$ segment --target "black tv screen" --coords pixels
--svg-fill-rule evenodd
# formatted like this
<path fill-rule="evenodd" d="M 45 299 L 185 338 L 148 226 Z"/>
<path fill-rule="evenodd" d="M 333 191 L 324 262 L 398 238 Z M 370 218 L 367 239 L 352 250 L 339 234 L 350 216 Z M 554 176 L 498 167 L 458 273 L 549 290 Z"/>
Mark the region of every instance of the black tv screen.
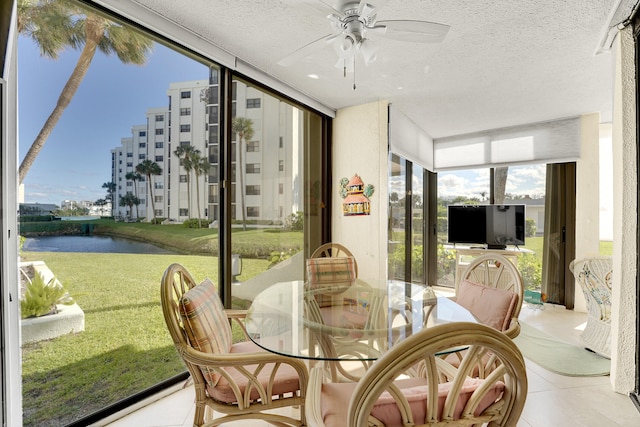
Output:
<path fill-rule="evenodd" d="M 448 242 L 453 244 L 460 243 L 485 245 L 491 249 L 501 249 L 509 245 L 525 245 L 525 205 L 448 205 Z"/>
<path fill-rule="evenodd" d="M 485 205 L 448 205 L 448 243 L 486 244 L 486 212 Z"/>
<path fill-rule="evenodd" d="M 487 208 L 487 229 L 486 244 L 490 247 L 503 248 L 509 245 L 525 245 L 525 205 L 489 205 Z"/>

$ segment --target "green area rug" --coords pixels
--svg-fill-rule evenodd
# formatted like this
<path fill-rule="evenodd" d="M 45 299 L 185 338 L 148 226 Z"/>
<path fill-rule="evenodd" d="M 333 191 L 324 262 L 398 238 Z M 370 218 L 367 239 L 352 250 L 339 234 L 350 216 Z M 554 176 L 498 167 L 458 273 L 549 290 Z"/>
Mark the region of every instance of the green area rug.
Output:
<path fill-rule="evenodd" d="M 604 376 L 610 374 L 610 360 L 583 348 L 568 344 L 537 329 L 521 322 L 521 333 L 513 340 L 526 358 L 548 370 L 564 376 Z"/>

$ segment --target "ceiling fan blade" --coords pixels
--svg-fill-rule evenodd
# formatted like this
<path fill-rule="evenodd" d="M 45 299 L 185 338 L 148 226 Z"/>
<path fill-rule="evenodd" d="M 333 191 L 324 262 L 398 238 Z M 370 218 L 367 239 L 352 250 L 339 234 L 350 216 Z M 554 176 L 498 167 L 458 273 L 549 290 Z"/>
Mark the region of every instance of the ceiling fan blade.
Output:
<path fill-rule="evenodd" d="M 450 28 L 448 25 L 425 21 L 407 20 L 389 20 L 385 21 L 378 21 L 376 24 L 377 27 L 382 26 L 386 27 L 385 37 L 396 40 L 423 43 L 438 43 L 443 41 L 447 34 Z"/>
<path fill-rule="evenodd" d="M 312 54 L 317 50 L 321 48 L 324 43 L 330 44 L 339 36 L 335 34 L 328 34 L 301 47 L 278 61 L 277 64 L 285 67 L 293 65 L 296 62 Z"/>

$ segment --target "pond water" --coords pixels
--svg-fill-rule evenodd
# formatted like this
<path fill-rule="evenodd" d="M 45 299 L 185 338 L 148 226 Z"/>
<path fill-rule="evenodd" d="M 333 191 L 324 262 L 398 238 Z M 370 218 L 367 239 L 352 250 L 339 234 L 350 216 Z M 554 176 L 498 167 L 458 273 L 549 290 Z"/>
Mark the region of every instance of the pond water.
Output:
<path fill-rule="evenodd" d="M 173 254 L 176 252 L 147 243 L 122 238 L 106 236 L 46 236 L 40 237 L 26 238 L 23 246 L 23 250 L 37 252 L 86 252 L 109 253 L 135 253 L 158 254 Z"/>

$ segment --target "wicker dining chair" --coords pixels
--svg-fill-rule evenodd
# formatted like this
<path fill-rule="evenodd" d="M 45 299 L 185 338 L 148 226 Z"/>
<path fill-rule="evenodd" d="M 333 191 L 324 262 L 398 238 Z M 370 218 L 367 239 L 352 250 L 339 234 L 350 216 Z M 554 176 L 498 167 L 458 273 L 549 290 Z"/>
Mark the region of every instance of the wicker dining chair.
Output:
<path fill-rule="evenodd" d="M 357 268 L 357 263 L 350 250 L 343 245 L 338 243 L 329 242 L 320 246 L 311 254 L 310 258 L 331 258 L 350 257 L 354 259 L 355 274 L 357 278 L 358 271 Z"/>
<path fill-rule="evenodd" d="M 358 382 L 324 383 L 323 368 L 317 366 L 311 370 L 307 402 L 308 425 L 315 427 L 357 427 L 370 426 L 387 427 L 452 426 L 515 426 L 522 412 L 527 395 L 528 382 L 523 356 L 511 339 L 487 325 L 463 322 L 438 325 L 418 332 L 393 347 L 372 365 Z M 465 348 L 465 355 L 459 367 L 453 366 L 438 355 Z M 487 354 L 491 355 L 493 368 L 485 378 L 476 376 L 478 362 L 483 364 Z M 418 376 L 406 375 L 406 371 L 417 366 L 422 367 Z"/>
<path fill-rule="evenodd" d="M 266 352 L 249 340 L 232 344 L 231 319 L 239 323 L 246 334 L 243 324 L 244 310 L 224 310 L 215 285 L 208 279 L 197 285 L 191 275 L 182 265 L 174 263 L 166 269 L 161 281 L 161 295 L 162 309 L 168 329 L 177 350 L 192 377 L 195 390 L 195 401 L 196 407 L 193 425 L 209 427 L 238 420 L 259 419 L 278 426 L 305 426 L 305 396 L 308 379 L 308 371 L 303 361 Z M 291 412 L 299 411 L 299 417 L 287 416 L 269 411 L 278 408 L 297 406 Z M 215 419 L 212 415 L 221 415 Z"/>
<path fill-rule="evenodd" d="M 483 323 L 488 324 L 501 331 L 511 338 L 515 338 L 520 332 L 520 325 L 518 320 L 524 297 L 524 285 L 522 275 L 513 263 L 505 256 L 498 254 L 484 254 L 471 261 L 463 273 L 457 290 L 456 301 L 470 311 Z"/>

